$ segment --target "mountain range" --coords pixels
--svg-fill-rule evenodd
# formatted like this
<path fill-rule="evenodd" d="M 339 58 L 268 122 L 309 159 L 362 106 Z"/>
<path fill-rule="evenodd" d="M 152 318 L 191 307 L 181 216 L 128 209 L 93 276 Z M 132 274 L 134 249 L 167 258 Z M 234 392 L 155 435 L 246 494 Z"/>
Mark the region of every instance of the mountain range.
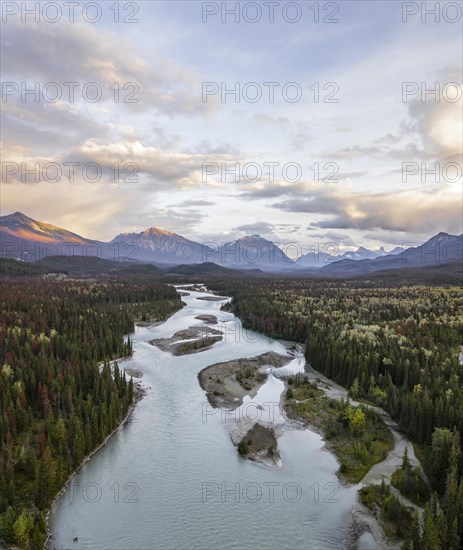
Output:
<path fill-rule="evenodd" d="M 213 243 L 198 243 L 175 233 L 152 227 L 139 233 L 121 233 L 108 242 L 85 238 L 77 234 L 44 222 L 37 221 L 20 212 L 0 217 L 0 253 L 1 257 L 27 261 L 35 261 L 52 256 L 87 256 L 120 262 L 150 264 L 166 269 L 181 265 L 179 271 L 188 272 L 188 265 L 207 264 L 206 270 L 210 270 L 212 264 L 237 270 L 291 273 L 333 277 L 349 277 L 362 276 L 379 271 L 409 268 L 419 268 L 449 264 L 462 264 L 463 235 L 451 235 L 447 233 L 440 233 L 421 245 L 405 248 L 398 247 L 388 253 L 383 247 L 375 251 L 360 246 L 357 250 L 336 254 L 334 244 L 321 249 L 315 249 L 295 260 L 290 259 L 275 243 L 258 235 L 246 236 L 231 242 Z"/>
<path fill-rule="evenodd" d="M 336 247 L 335 243 L 328 243 L 322 247 L 321 251 L 318 246 L 296 260 L 297 266 L 303 268 L 320 268 L 324 267 L 328 264 L 346 259 L 351 260 L 374 259 L 382 256 L 399 254 L 403 251 L 403 247 L 398 247 L 387 253 L 383 247 L 375 251 L 360 246 L 356 251 L 347 251 L 341 254 L 336 254 Z"/>

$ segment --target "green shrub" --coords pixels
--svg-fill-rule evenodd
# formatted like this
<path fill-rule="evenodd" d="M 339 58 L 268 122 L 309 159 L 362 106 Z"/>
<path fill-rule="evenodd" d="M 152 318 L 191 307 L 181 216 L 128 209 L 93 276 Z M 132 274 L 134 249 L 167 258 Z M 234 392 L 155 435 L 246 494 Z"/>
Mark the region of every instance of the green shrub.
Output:
<path fill-rule="evenodd" d="M 241 456 L 242 456 L 246 455 L 249 451 L 249 448 L 247 443 L 244 440 L 240 442 L 240 443 L 238 446 L 238 451 Z"/>

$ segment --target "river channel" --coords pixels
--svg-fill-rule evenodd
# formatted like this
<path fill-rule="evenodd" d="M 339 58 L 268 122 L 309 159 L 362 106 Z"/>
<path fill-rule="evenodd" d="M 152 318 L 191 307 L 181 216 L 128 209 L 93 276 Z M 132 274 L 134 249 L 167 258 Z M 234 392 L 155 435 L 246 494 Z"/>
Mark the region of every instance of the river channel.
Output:
<path fill-rule="evenodd" d="M 212 295 L 207 292 L 192 291 L 182 298 L 187 305 L 161 325 L 137 328 L 133 335 L 134 353 L 120 367 L 142 371 L 141 382 L 147 393 L 138 404 L 129 423 L 116 433 L 90 461 L 86 463 L 53 506 L 50 516 L 51 538 L 48 548 L 105 550 L 198 549 L 337 549 L 345 547 L 357 488 L 342 486 L 335 473 L 339 466 L 334 456 L 324 448 L 324 441 L 317 433 L 288 424 L 277 405 L 285 384 L 272 373 L 254 398 L 246 398 L 243 405 L 231 415 L 211 408 L 198 382 L 197 374 L 208 365 L 239 358 L 252 357 L 270 351 L 287 354 L 287 349 L 282 343 L 251 331 L 244 331 L 238 317 L 220 310 L 224 302 L 197 299 Z M 281 461 L 279 466 L 260 464 L 240 457 L 229 435 L 240 415 L 254 415 L 276 426 Z M 171 337 L 177 331 L 202 324 L 197 315 L 215 315 L 220 323 L 214 326 L 224 332 L 223 340 L 206 351 L 182 356 L 174 356 L 150 344 L 151 339 Z M 293 361 L 286 368 L 295 372 L 305 369 L 302 351 L 295 351 Z"/>

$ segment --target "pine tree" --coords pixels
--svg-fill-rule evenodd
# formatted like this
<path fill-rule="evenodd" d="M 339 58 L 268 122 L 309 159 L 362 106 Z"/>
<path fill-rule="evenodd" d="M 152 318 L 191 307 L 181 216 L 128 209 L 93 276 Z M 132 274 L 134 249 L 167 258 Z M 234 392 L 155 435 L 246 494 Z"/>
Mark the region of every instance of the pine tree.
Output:
<path fill-rule="evenodd" d="M 403 455 L 401 469 L 404 471 L 408 471 L 410 468 L 411 467 L 410 462 L 408 455 L 408 448 L 406 445 L 404 451 Z"/>

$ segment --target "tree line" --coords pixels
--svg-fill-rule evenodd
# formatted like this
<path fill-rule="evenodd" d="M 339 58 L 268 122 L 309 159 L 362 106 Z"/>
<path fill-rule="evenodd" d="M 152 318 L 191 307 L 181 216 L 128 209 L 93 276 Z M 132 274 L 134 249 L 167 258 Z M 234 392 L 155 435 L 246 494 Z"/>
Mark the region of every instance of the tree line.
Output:
<path fill-rule="evenodd" d="M 321 281 L 297 279 L 266 279 L 257 280 L 212 282 L 208 285 L 223 294 L 232 295 L 234 299 L 228 307 L 242 320 L 244 327 L 264 333 L 272 337 L 304 343 L 306 359 L 312 367 L 349 389 L 350 396 L 367 400 L 384 408 L 417 445 L 434 495 L 426 508 L 424 531 L 414 537 L 416 548 L 444 548 L 455 549 L 463 547 L 463 486 L 461 448 L 463 432 L 463 399 L 462 368 L 458 354 L 463 343 L 463 288 L 453 286 L 388 286 L 384 283 L 343 281 Z"/>
<path fill-rule="evenodd" d="M 162 284 L 137 280 L 111 281 L 58 280 L 25 277 L 2 282 L 2 296 L 0 330 L 0 438 L 0 542 L 17 545 L 26 549 L 42 548 L 46 538 L 45 514 L 52 500 L 70 475 L 81 463 L 84 457 L 99 445 L 118 425 L 129 409 L 134 397 L 133 381 L 127 379 L 116 363 L 111 370 L 110 360 L 131 354 L 131 340 L 124 341 L 124 335 L 133 332 L 135 320 L 161 320 L 181 307 L 180 297 L 173 288 Z"/>

